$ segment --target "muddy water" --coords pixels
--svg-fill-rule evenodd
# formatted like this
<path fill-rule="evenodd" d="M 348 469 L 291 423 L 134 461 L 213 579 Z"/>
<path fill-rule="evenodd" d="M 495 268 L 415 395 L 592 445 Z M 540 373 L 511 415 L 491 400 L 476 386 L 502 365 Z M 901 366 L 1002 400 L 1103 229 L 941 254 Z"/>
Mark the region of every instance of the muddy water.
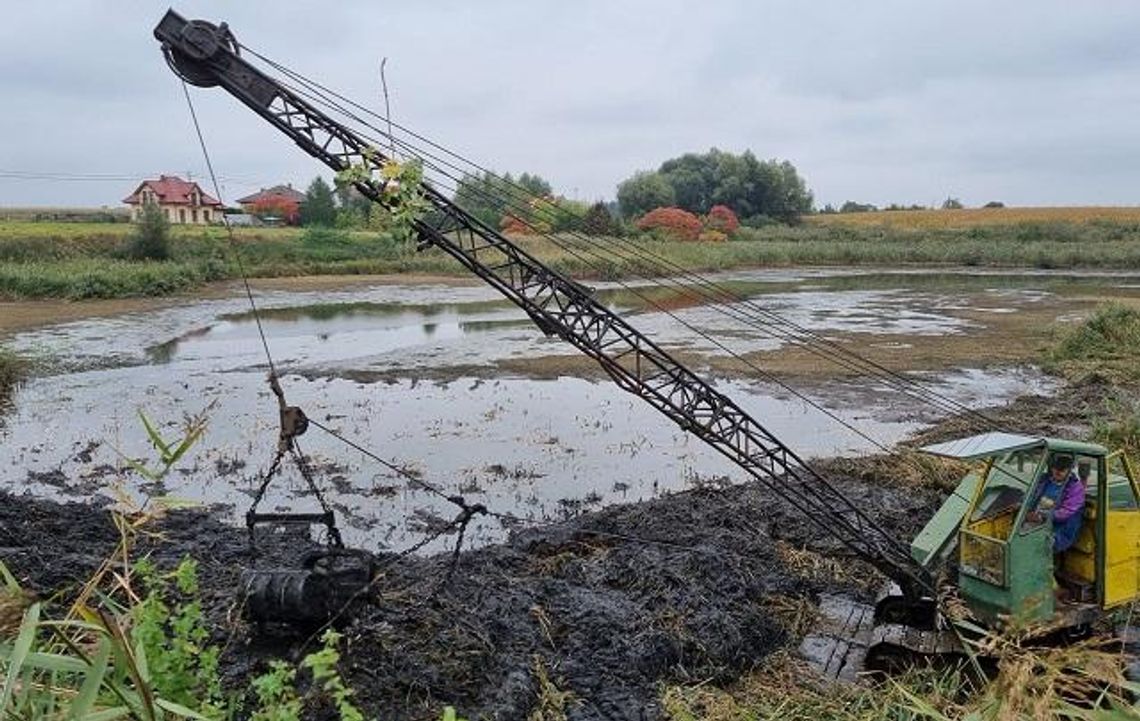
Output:
<path fill-rule="evenodd" d="M 262 327 L 290 401 L 315 419 L 444 490 L 519 516 L 545 518 L 738 476 L 731 465 L 640 402 L 594 375 L 560 375 L 567 346 L 542 336 L 520 312 L 479 286 L 387 284 L 341 291 L 260 293 Z M 244 512 L 275 445 L 276 404 L 265 383 L 266 363 L 261 337 L 243 296 L 42 327 L 11 337 L 13 345 L 55 358 L 54 372 L 35 379 L 20 391 L 0 437 L 0 487 L 59 497 L 111 495 L 117 488 L 135 496 L 164 495 L 229 506 L 235 520 Z M 778 314 L 831 338 L 901 351 L 983 332 L 994 319 L 1080 317 L 1091 297 L 1140 295 L 1135 277 L 1107 275 L 866 273 L 765 271 L 724 275 L 719 280 Z M 651 335 L 712 374 L 719 386 L 804 456 L 850 454 L 890 444 L 938 416 L 861 379 L 819 379 L 797 390 L 872 439 L 848 430 L 787 390 L 748 373 L 719 373 L 717 360 L 729 354 L 784 353 L 782 342 L 704 306 L 648 288 L 623 289 L 601 285 L 598 295 Z M 452 517 L 452 507 L 316 428 L 300 440 L 318 467 L 318 481 L 355 544 L 397 548 L 416 541 L 433 516 Z M 971 406 L 995 403 L 1026 392 L 1049 390 L 1049 382 L 1030 366 L 954 363 L 921 375 L 935 390 Z M 144 484 L 125 464 L 124 457 L 154 459 L 137 411 L 157 421 L 166 437 L 177 437 L 184 414 L 208 409 L 211 423 L 206 439 L 162 481 Z M 264 510 L 312 510 L 315 501 L 291 469 L 270 488 Z M 504 529 L 487 520 L 474 531 L 477 543 L 499 538 Z"/>

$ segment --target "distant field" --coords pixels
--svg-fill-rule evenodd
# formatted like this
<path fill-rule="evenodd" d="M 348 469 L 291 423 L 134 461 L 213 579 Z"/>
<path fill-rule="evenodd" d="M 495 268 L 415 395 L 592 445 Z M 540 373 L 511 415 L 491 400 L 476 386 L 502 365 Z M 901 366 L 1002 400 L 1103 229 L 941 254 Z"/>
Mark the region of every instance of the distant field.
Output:
<path fill-rule="evenodd" d="M 92 221 L 105 223 L 114 222 L 127 223 L 130 219 L 130 210 L 122 207 L 106 207 L 102 208 L 80 207 L 0 207 L 0 221 L 59 221 L 74 222 Z"/>
<path fill-rule="evenodd" d="M 809 224 L 864 226 L 885 226 L 904 229 L 966 228 L 980 226 L 994 226 L 1030 223 L 1059 223 L 1082 224 L 1098 221 L 1119 224 L 1140 223 L 1140 207 L 1107 207 L 1084 206 L 1072 207 L 983 208 L 952 210 L 911 210 L 832 214 L 808 216 L 805 220 Z"/>
<path fill-rule="evenodd" d="M 135 229 L 132 223 L 38 221 L 20 220 L 0 221 L 0 241 L 21 239 L 25 240 L 42 239 L 66 242 L 89 240 L 97 238 L 122 240 L 128 238 Z M 227 236 L 223 226 L 180 225 L 170 225 L 172 239 L 222 239 Z M 287 227 L 277 228 L 273 227 L 234 228 L 237 238 L 297 239 L 302 229 Z"/>
<path fill-rule="evenodd" d="M 618 239 L 590 238 L 563 234 L 559 239 L 519 238 L 521 246 L 555 269 L 583 280 L 649 277 L 686 270 L 700 272 L 759 267 L 821 265 L 858 266 L 964 266 L 1059 269 L 1094 268 L 1140 270 L 1140 208 L 1013 208 L 946 211 L 893 211 L 808 217 L 801 225 L 741 228 L 730 242 L 664 242 L 642 237 Z M 154 296 L 192 289 L 209 282 L 237 278 L 242 268 L 251 277 L 415 273 L 467 275 L 454 260 L 435 248 L 419 253 L 379 232 L 286 228 L 235 228 L 236 249 L 230 247 L 223 227 L 173 226 L 170 262 L 131 262 L 125 252 L 134 229 L 127 223 L 0 221 L 0 299 L 50 297 L 72 298 Z"/>

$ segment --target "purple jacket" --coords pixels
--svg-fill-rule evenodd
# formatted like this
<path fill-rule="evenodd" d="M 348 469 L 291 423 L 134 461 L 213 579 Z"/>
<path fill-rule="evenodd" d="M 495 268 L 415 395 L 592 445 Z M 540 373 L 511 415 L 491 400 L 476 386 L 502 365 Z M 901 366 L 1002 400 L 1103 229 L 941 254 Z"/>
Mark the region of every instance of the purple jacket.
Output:
<path fill-rule="evenodd" d="M 1066 481 L 1060 501 L 1056 505 L 1053 515 L 1054 522 L 1067 522 L 1074 514 L 1083 513 L 1085 502 L 1085 489 L 1084 485 L 1075 474 L 1071 474 Z"/>
<path fill-rule="evenodd" d="M 1071 473 L 1062 486 L 1052 480 L 1051 474 L 1047 472 L 1040 477 L 1034 503 L 1034 508 L 1043 496 L 1055 501 L 1052 516 L 1054 528 L 1054 550 L 1059 552 L 1066 550 L 1074 543 L 1082 521 L 1085 498 L 1085 486 L 1076 475 Z"/>

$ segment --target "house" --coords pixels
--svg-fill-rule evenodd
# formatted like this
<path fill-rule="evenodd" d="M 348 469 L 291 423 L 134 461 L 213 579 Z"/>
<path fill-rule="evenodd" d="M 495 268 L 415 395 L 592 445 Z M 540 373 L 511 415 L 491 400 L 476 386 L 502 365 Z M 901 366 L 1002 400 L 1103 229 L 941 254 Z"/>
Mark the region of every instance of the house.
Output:
<path fill-rule="evenodd" d="M 299 223 L 300 207 L 305 198 L 305 194 L 295 190 L 289 183 L 268 188 L 263 188 L 257 193 L 241 198 L 237 201 L 246 213 L 256 215 L 269 222 L 271 218 L 282 220 L 286 223 L 293 224 Z"/>
<path fill-rule="evenodd" d="M 132 206 L 131 213 L 132 220 L 138 220 L 145 203 L 155 203 L 164 212 L 171 223 L 182 224 L 207 224 L 220 220 L 222 204 L 202 191 L 197 183 L 184 180 L 176 176 L 161 175 L 157 180 L 145 180 L 123 202 Z"/>

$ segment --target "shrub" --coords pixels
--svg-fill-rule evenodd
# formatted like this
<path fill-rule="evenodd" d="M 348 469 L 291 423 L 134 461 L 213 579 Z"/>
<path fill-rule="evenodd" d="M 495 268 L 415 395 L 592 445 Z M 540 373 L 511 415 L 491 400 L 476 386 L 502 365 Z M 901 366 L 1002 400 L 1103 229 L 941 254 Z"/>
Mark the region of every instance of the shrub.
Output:
<path fill-rule="evenodd" d="M 655 208 L 636 222 L 639 229 L 663 236 L 667 239 L 694 241 L 698 239 L 702 229 L 700 220 L 693 214 L 676 207 Z"/>
<path fill-rule="evenodd" d="M 548 196 L 532 197 L 524 208 L 518 201 L 500 220 L 500 229 L 505 233 L 519 235 L 545 234 L 555 230 L 576 230 L 581 216 L 575 216 L 572 209 L 568 211 L 569 215 L 563 212 L 563 199 Z"/>
<path fill-rule="evenodd" d="M 700 233 L 698 240 L 705 242 L 725 242 L 728 238 L 727 234 L 719 230 L 711 229 L 706 229 Z"/>
<path fill-rule="evenodd" d="M 781 224 L 777 220 L 766 215 L 760 214 L 747 217 L 741 223 L 744 227 L 753 228 L 763 228 Z"/>
<path fill-rule="evenodd" d="M 166 260 L 170 257 L 169 236 L 169 223 L 163 211 L 154 203 L 148 203 L 144 205 L 129 248 L 129 257 L 140 260 Z"/>
<path fill-rule="evenodd" d="M 350 242 L 350 236 L 345 230 L 332 228 L 321 226 L 311 226 L 305 228 L 301 236 L 302 243 L 306 245 L 313 246 L 343 245 Z"/>
<path fill-rule="evenodd" d="M 504 234 L 521 235 L 529 235 L 535 232 L 529 224 L 521 218 L 511 214 L 507 214 L 502 217 L 500 221 L 500 229 Z"/>
<path fill-rule="evenodd" d="M 705 227 L 713 231 L 718 231 L 727 237 L 735 232 L 739 228 L 740 223 L 736 215 L 731 209 L 724 205 L 715 205 L 710 210 L 705 220 Z"/>

